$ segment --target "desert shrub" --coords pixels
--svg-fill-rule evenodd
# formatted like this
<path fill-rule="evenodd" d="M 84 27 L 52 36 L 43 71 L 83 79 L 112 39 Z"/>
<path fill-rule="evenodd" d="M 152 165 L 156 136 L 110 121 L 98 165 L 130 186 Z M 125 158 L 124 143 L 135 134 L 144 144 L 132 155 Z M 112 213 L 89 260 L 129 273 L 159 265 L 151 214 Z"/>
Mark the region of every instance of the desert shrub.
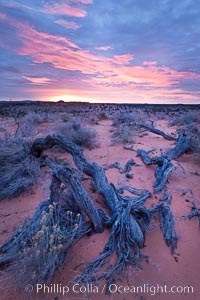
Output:
<path fill-rule="evenodd" d="M 200 153 L 200 128 L 199 130 L 200 116 L 199 111 L 190 110 L 186 112 L 185 112 L 178 116 L 175 116 L 169 123 L 170 127 L 171 126 L 177 125 L 177 129 L 176 130 L 178 134 L 183 134 L 187 135 L 188 138 L 189 136 L 191 143 L 191 149 L 192 151 Z"/>
<path fill-rule="evenodd" d="M 147 124 L 148 119 L 144 112 L 142 111 L 136 111 L 131 113 L 122 112 L 124 113 L 120 112 L 115 113 L 113 117 L 113 121 L 112 125 L 115 127 L 112 138 L 112 142 L 113 144 L 118 143 L 129 143 L 133 142 L 133 137 L 136 135 L 141 135 L 141 130 L 137 124 L 141 123 L 143 124 Z"/>
<path fill-rule="evenodd" d="M 57 203 L 49 200 L 42 202 L 37 210 L 31 219 L 27 219 L 22 226 L 19 227 L 0 249 L 0 264 L 6 263 L 5 272 L 11 271 L 16 281 L 17 277 L 17 285 L 24 289 L 25 284 L 49 283 L 57 269 L 62 267 L 65 260 L 68 254 L 68 248 L 82 236 L 82 216 L 80 213 L 76 214 L 71 211 L 65 211 L 64 207 Z"/>
<path fill-rule="evenodd" d="M 7 103 L 9 104 L 6 104 L 6 106 L 2 106 L 2 108 L 0 110 L 0 115 L 2 115 L 4 117 L 15 117 L 13 118 L 18 117 L 22 117 L 26 115 L 26 113 L 24 109 L 24 106 L 23 108 L 21 107 L 11 105 L 11 103 Z"/>
<path fill-rule="evenodd" d="M 93 115 L 89 115 L 87 119 L 87 123 L 91 125 L 98 125 L 99 123 L 99 119 L 97 115 L 95 114 L 91 114 Z"/>
<path fill-rule="evenodd" d="M 121 124 L 127 124 L 133 121 L 133 114 L 130 114 L 118 112 L 119 113 L 114 114 L 112 122 L 112 125 L 117 127 L 118 126 Z"/>
<path fill-rule="evenodd" d="M 189 118 L 193 121 L 191 122 L 200 123 L 200 111 L 199 110 L 197 111 L 189 111 L 188 114 Z"/>
<path fill-rule="evenodd" d="M 118 112 L 113 115 L 112 124 L 113 126 L 117 127 L 123 124 L 127 124 L 141 123 L 145 124 L 148 120 L 147 114 L 142 111 L 136 111 L 131 113 L 127 113 L 126 111 L 124 112 Z"/>
<path fill-rule="evenodd" d="M 106 112 L 100 112 L 100 114 L 99 112 L 97 116 L 99 120 L 105 120 L 109 119 L 109 117 Z"/>
<path fill-rule="evenodd" d="M 177 126 L 187 125 L 193 123 L 200 123 L 200 115 L 199 111 L 189 110 L 191 111 L 185 112 L 171 120 L 169 123 L 170 126 L 179 125 Z"/>
<path fill-rule="evenodd" d="M 110 119 L 109 118 L 109 117 L 107 113 L 105 112 L 101 112 L 97 113 L 92 113 L 94 114 L 89 113 L 86 120 L 88 124 L 93 125 L 98 125 L 99 123 L 99 121 L 104 120 Z"/>
<path fill-rule="evenodd" d="M 79 123 L 75 121 L 65 124 L 60 124 L 58 123 L 54 128 L 57 134 L 61 135 L 66 137 L 81 147 L 83 147 L 91 149 L 93 148 L 98 147 L 98 143 L 96 139 L 97 135 L 97 133 L 95 130 L 88 127 L 83 126 Z"/>
<path fill-rule="evenodd" d="M 133 126 L 129 126 L 128 125 L 120 127 L 113 132 L 112 139 L 112 144 L 121 143 L 123 144 L 128 143 L 132 143 L 133 141 L 133 136 L 137 134 L 136 131 Z"/>
<path fill-rule="evenodd" d="M 186 137 L 189 137 L 191 141 L 191 147 L 194 149 L 191 149 L 195 152 L 200 152 L 200 131 L 198 127 L 193 124 L 189 124 L 189 125 L 180 126 L 177 130 L 178 135 L 179 134 L 184 134 L 188 136 Z"/>
<path fill-rule="evenodd" d="M 30 137 L 34 136 L 34 132 L 36 127 L 40 121 L 40 118 L 38 114 L 34 113 L 29 113 L 19 120 L 19 127 L 16 133 L 22 137 Z"/>
<path fill-rule="evenodd" d="M 87 127 L 83 127 L 79 126 L 75 131 L 73 135 L 73 141 L 78 145 L 82 147 L 85 147 L 91 149 L 98 146 L 96 139 L 97 134 L 95 130 Z"/>
<path fill-rule="evenodd" d="M 23 140 L 22 138 L 12 137 L 7 138 L 0 139 L 0 176 L 1 180 L 0 187 L 0 200 L 7 198 L 9 199 L 19 195 L 23 191 L 27 191 L 35 183 L 39 173 L 39 163 L 38 159 L 34 157 L 31 153 L 31 142 Z"/>
<path fill-rule="evenodd" d="M 67 123 L 69 120 L 69 115 L 65 114 L 62 114 L 61 116 L 61 120 L 65 123 Z"/>
<path fill-rule="evenodd" d="M 166 113 L 168 112 L 159 111 L 158 110 L 155 114 L 157 120 L 165 120 L 166 119 L 168 114 Z"/>
<path fill-rule="evenodd" d="M 55 113 L 48 111 L 40 111 L 36 114 L 39 116 L 39 123 L 44 123 L 52 121 L 55 121 L 58 117 L 58 115 L 55 111 Z"/>

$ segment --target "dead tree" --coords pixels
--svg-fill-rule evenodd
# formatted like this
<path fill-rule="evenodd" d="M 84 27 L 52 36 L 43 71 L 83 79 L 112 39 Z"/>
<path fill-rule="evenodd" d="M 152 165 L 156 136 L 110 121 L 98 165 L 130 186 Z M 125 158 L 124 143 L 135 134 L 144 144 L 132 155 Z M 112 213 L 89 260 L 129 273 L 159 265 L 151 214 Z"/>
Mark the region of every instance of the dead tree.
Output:
<path fill-rule="evenodd" d="M 53 173 L 50 188 L 50 198 L 42 202 L 34 214 L 32 218 L 25 220 L 24 224 L 18 228 L 16 230 L 12 235 L 0 248 L 0 267 L 2 274 L 6 274 L 10 271 L 14 276 L 13 280 L 17 280 L 18 286 L 24 290 L 24 285 L 27 284 L 48 283 L 52 278 L 56 270 L 62 267 L 66 259 L 69 255 L 70 248 L 75 243 L 83 236 L 92 231 L 92 224 L 86 220 L 85 214 L 80 210 L 78 205 L 76 203 L 78 213 L 67 210 L 67 202 L 60 203 L 63 191 L 61 187 L 62 182 L 58 177 L 56 173 Z"/>
<path fill-rule="evenodd" d="M 167 245 L 171 247 L 173 255 L 177 240 L 175 232 L 173 215 L 166 203 L 157 205 L 152 208 L 147 208 L 143 205 L 151 195 L 148 191 L 125 186 L 117 188 L 107 180 L 104 170 L 96 162 L 91 163 L 87 161 L 83 153 L 79 147 L 68 139 L 58 135 L 39 138 L 32 143 L 31 154 L 41 159 L 41 165 L 48 165 L 53 171 L 51 187 L 50 199 L 42 203 L 32 218 L 26 221 L 0 248 L 0 265 L 10 270 L 17 270 L 23 264 L 27 265 L 26 272 L 33 266 L 37 269 L 36 274 L 41 282 L 51 279 L 56 269 L 63 264 L 66 252 L 76 241 L 89 232 L 102 232 L 105 226 L 110 229 L 110 235 L 108 241 L 100 255 L 87 266 L 81 275 L 76 279 L 80 282 L 85 283 L 94 281 L 98 282 L 104 279 L 107 285 L 107 291 L 110 284 L 123 277 L 124 271 L 127 264 L 138 265 L 141 259 L 148 260 L 146 256 L 142 255 L 141 250 L 144 246 L 147 229 L 153 215 L 159 211 L 160 217 L 160 225 Z M 170 159 L 180 155 L 184 144 L 182 140 L 177 142 L 175 148 L 158 157 L 150 157 L 148 152 L 138 149 L 138 153 L 146 164 L 157 164 L 155 172 L 156 180 L 154 187 L 155 192 L 161 191 L 164 187 L 173 166 Z M 43 152 L 58 144 L 71 155 L 78 170 L 74 170 L 67 166 L 57 166 L 48 159 L 44 159 Z M 96 208 L 94 203 L 84 188 L 78 175 L 83 173 L 91 177 L 97 193 L 103 196 L 105 210 Z M 49 258 L 48 253 L 54 241 L 55 257 L 50 267 L 47 262 Z M 135 161 L 131 160 L 125 165 L 125 171 L 129 170 Z M 62 185 L 68 190 L 73 199 L 67 198 L 63 190 Z M 62 246 L 57 238 L 57 223 L 61 234 Z M 68 211 L 73 200 L 75 207 L 74 211 Z M 123 194 L 126 189 L 133 195 L 127 196 Z M 45 262 L 45 266 L 41 265 L 39 258 Z M 116 253 L 116 261 L 111 260 Z M 46 242 L 47 251 L 43 248 Z M 45 255 L 45 261 L 40 254 Z M 65 202 L 64 208 L 61 199 Z M 38 243 L 40 248 L 35 248 Z"/>
<path fill-rule="evenodd" d="M 175 250 L 177 246 L 177 236 L 174 227 L 174 217 L 170 209 L 166 204 L 162 204 L 160 207 L 159 213 L 160 219 L 160 226 L 164 236 L 165 241 L 167 245 L 167 246 L 171 246 L 171 252 L 173 256 Z"/>
<path fill-rule="evenodd" d="M 193 217 L 197 217 L 198 218 L 198 222 L 199 228 L 200 230 L 200 208 L 198 208 L 194 202 L 192 202 L 191 213 L 187 215 L 183 216 L 184 217 L 189 219 L 189 220 L 193 218 Z"/>
<path fill-rule="evenodd" d="M 151 158 L 148 154 L 149 152 L 142 150 L 138 149 L 137 151 L 137 155 L 141 157 L 143 160 L 145 164 L 150 165 L 154 164 L 157 165 L 155 169 L 155 174 L 156 180 L 154 184 L 154 192 L 156 193 L 162 191 L 166 184 L 168 179 L 169 174 L 170 174 L 173 169 L 173 164 L 168 159 L 163 156 L 158 157 L 158 156 Z"/>
<path fill-rule="evenodd" d="M 164 157 L 170 160 L 175 159 L 179 157 L 185 153 L 189 152 L 193 147 L 193 141 L 189 138 L 183 133 L 184 134 L 180 134 L 177 140 L 175 147 L 169 150 L 165 153 L 164 152 Z"/>
<path fill-rule="evenodd" d="M 88 176 L 92 177 L 94 183 L 96 187 L 97 192 L 103 196 L 109 209 L 113 211 L 115 203 L 119 201 L 112 187 L 109 185 L 106 177 L 103 168 L 94 162 L 93 163 L 89 163 L 84 156 L 80 148 L 75 144 L 69 140 L 61 136 L 55 135 L 57 136 L 48 136 L 45 138 L 39 138 L 34 141 L 32 148 L 33 153 L 38 157 L 40 157 L 43 151 L 47 149 L 51 148 L 56 145 L 58 145 L 71 154 L 74 161 L 78 169 L 83 172 Z"/>
<path fill-rule="evenodd" d="M 143 257 L 139 250 L 144 246 L 145 234 L 145 229 L 148 225 L 150 221 L 150 214 L 146 208 L 143 205 L 148 197 L 150 197 L 150 193 L 147 191 L 133 189 L 132 192 L 137 194 L 135 197 L 121 195 L 117 190 L 114 185 L 108 183 L 108 182 L 103 169 L 97 163 L 88 163 L 83 154 L 80 148 L 71 142 L 59 136 L 49 136 L 44 139 L 37 139 L 33 145 L 33 151 L 37 156 L 41 156 L 43 151 L 56 145 L 60 146 L 72 155 L 74 161 L 79 170 L 92 177 L 94 183 L 96 187 L 97 193 L 103 195 L 107 207 L 110 211 L 110 215 L 103 210 L 97 211 L 100 213 L 105 225 L 111 228 L 111 232 L 109 240 L 100 256 L 94 261 L 90 263 L 88 267 L 84 270 L 83 275 L 78 278 L 79 282 L 92 281 L 98 281 L 102 279 L 106 279 L 108 284 L 113 282 L 121 276 L 127 263 L 137 265 L 139 258 Z M 78 204 L 80 203 L 79 195 L 80 195 L 77 183 L 77 177 L 75 181 L 73 176 L 71 175 L 71 171 L 67 168 L 64 169 L 56 167 L 47 160 L 47 164 L 51 167 L 58 178 L 64 183 L 68 182 L 71 186 L 74 194 L 75 199 L 79 199 Z M 82 206 L 83 211 L 87 214 L 90 209 L 88 200 L 81 187 L 81 195 L 84 195 L 85 202 L 84 207 Z M 108 262 L 116 251 L 116 253 L 118 258 L 114 265 L 108 264 Z M 103 272 L 100 276 L 97 274 L 105 263 L 107 263 L 107 273 Z M 95 218 L 92 217 L 92 222 L 95 223 Z M 133 164 L 131 160 L 129 164 Z M 93 215 L 95 216 L 96 211 Z"/>
<path fill-rule="evenodd" d="M 125 165 L 124 168 L 122 168 L 120 163 L 119 162 L 115 162 L 115 163 L 109 165 L 108 167 L 111 168 L 116 168 L 118 169 L 120 173 L 126 173 L 131 171 L 132 167 L 132 166 L 136 164 L 134 160 L 132 159 L 134 158 L 132 158 L 128 160 Z"/>
<path fill-rule="evenodd" d="M 141 123 L 137 123 L 135 124 L 139 127 L 141 127 L 151 132 L 161 136 L 166 139 L 168 140 L 172 140 L 176 141 L 176 138 L 170 135 L 169 135 L 162 131 L 158 129 L 153 126 L 149 126 Z"/>
<path fill-rule="evenodd" d="M 67 186 L 70 186 L 72 193 L 73 196 L 80 211 L 88 216 L 92 223 L 96 232 L 99 233 L 103 231 L 104 229 L 103 225 L 102 220 L 93 202 L 86 191 L 85 190 L 79 179 L 73 171 L 72 169 L 66 166 L 64 167 L 59 167 L 54 164 L 48 159 L 46 159 L 46 165 L 48 165 L 54 172 L 54 176 Z"/>
<path fill-rule="evenodd" d="M 169 174 L 170 174 L 173 169 L 173 165 L 171 161 L 173 159 L 175 159 L 179 157 L 183 154 L 190 150 L 191 150 L 192 145 L 192 141 L 185 134 L 181 134 L 178 139 L 176 144 L 175 147 L 167 151 L 160 156 L 152 157 L 149 156 L 149 153 L 153 150 L 147 151 L 140 149 L 137 150 L 137 155 L 140 156 L 145 164 L 150 165 L 154 164 L 158 166 L 156 167 L 155 171 L 155 174 L 156 180 L 154 184 L 154 192 L 156 193 L 162 191 L 166 184 L 168 179 Z"/>

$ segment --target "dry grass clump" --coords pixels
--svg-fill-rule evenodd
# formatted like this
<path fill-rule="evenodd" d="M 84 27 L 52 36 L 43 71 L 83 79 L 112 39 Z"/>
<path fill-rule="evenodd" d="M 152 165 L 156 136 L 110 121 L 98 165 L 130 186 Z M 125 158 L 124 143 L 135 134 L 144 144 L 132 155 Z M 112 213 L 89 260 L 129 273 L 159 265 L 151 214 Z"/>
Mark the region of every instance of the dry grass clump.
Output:
<path fill-rule="evenodd" d="M 126 114 L 128 113 L 124 113 L 118 112 L 119 113 L 115 113 L 113 116 L 112 125 L 116 127 L 117 127 L 122 124 L 128 124 L 132 122 L 133 122 L 134 118 L 134 114 L 130 113 Z"/>
<path fill-rule="evenodd" d="M 113 122 L 112 124 L 115 128 L 114 133 L 113 131 L 112 142 L 113 144 L 120 143 L 131 143 L 133 142 L 133 138 L 135 135 L 139 135 L 141 134 L 141 130 L 138 125 L 139 124 L 146 124 L 147 118 L 147 116 L 142 112 L 136 111 L 138 112 L 128 113 L 117 112 L 113 117 Z"/>
<path fill-rule="evenodd" d="M 192 150 L 195 152 L 199 152 L 200 154 L 200 131 L 199 127 L 198 127 L 193 124 L 189 124 L 189 125 L 180 126 L 177 130 L 178 135 L 179 134 L 183 134 L 187 135 L 188 139 L 189 137 L 191 141 Z"/>
<path fill-rule="evenodd" d="M 56 270 L 62 267 L 67 256 L 69 247 L 82 236 L 82 224 L 83 218 L 81 214 L 76 214 L 71 211 L 66 211 L 59 203 L 48 200 L 42 202 L 32 218 L 25 221 L 25 223 L 20 227 L 17 230 L 0 249 L 0 266 L 3 267 L 3 272 L 11 271 L 14 277 L 17 282 L 17 286 L 21 286 L 23 289 L 26 284 L 47 283 L 51 280 Z"/>
<path fill-rule="evenodd" d="M 105 120 L 109 119 L 109 117 L 107 113 L 103 111 L 99 113 L 98 112 L 97 116 L 99 120 Z"/>
<path fill-rule="evenodd" d="M 86 127 L 75 121 L 64 124 L 57 124 L 54 129 L 56 133 L 65 137 L 66 137 L 79 146 L 85 148 L 94 149 L 92 148 L 98 147 L 98 143 L 96 139 L 97 135 L 97 134 L 96 130 L 92 129 L 93 128 Z"/>
<path fill-rule="evenodd" d="M 67 123 L 69 120 L 71 116 L 69 114 L 63 113 L 62 115 L 61 113 L 61 118 L 62 122 Z"/>
<path fill-rule="evenodd" d="M 21 192 L 26 191 L 32 186 L 34 185 L 40 172 L 39 164 L 39 160 L 32 155 L 31 150 L 31 142 L 23 140 L 22 138 L 13 137 L 9 136 L 9 138 L 4 138 L 0 140 L 0 175 L 1 181 L 0 196 L 0 200 L 6 199 L 6 198 L 10 199 L 19 195 Z"/>
<path fill-rule="evenodd" d="M 144 111 L 140 110 L 135 111 L 130 113 L 127 113 L 126 110 L 124 111 L 117 112 L 113 115 L 112 119 L 113 121 L 112 125 L 116 127 L 122 124 L 126 124 L 126 125 L 130 124 L 141 123 L 145 124 L 149 117 Z"/>
<path fill-rule="evenodd" d="M 84 120 L 88 123 L 86 124 L 94 125 L 98 125 L 99 123 L 99 121 L 108 120 L 110 118 L 107 112 L 101 111 L 103 112 L 98 112 L 98 113 L 96 112 L 92 113 L 90 112 L 86 114 Z"/>
<path fill-rule="evenodd" d="M 127 143 L 133 143 L 133 138 L 137 133 L 135 128 L 134 127 L 134 126 L 129 125 L 125 125 L 118 128 L 113 132 L 112 139 L 112 144 L 120 143 L 124 144 Z"/>
<path fill-rule="evenodd" d="M 95 114 L 91 115 L 93 116 L 88 116 L 87 123 L 91 125 L 98 125 L 99 123 L 99 119 L 97 115 Z"/>
<path fill-rule="evenodd" d="M 167 119 L 168 115 L 168 114 L 167 110 L 166 112 L 162 111 L 156 111 L 155 114 L 155 119 L 158 120 L 163 120 Z"/>
<path fill-rule="evenodd" d="M 37 125 L 41 122 L 40 116 L 38 114 L 34 113 L 29 113 L 19 120 L 19 123 L 20 121 L 19 127 L 17 131 L 17 135 L 20 135 L 22 137 L 30 137 L 32 138 L 35 134 L 35 129 Z"/>
<path fill-rule="evenodd" d="M 200 115 L 199 111 L 190 110 L 190 111 L 182 113 L 182 114 L 177 117 L 176 117 L 169 122 L 169 125 L 172 126 L 177 125 L 179 126 L 188 125 L 192 123 L 200 123 Z"/>

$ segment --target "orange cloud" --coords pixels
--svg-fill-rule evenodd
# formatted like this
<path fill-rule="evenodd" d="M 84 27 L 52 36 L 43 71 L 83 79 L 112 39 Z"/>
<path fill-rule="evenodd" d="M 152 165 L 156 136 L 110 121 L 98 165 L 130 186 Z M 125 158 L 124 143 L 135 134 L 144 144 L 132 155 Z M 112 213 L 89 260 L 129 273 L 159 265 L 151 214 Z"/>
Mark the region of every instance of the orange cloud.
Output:
<path fill-rule="evenodd" d="M 55 21 L 54 23 L 58 24 L 66 28 L 72 29 L 75 30 L 80 28 L 81 26 L 76 23 L 72 21 L 68 21 L 60 19 L 60 20 Z"/>

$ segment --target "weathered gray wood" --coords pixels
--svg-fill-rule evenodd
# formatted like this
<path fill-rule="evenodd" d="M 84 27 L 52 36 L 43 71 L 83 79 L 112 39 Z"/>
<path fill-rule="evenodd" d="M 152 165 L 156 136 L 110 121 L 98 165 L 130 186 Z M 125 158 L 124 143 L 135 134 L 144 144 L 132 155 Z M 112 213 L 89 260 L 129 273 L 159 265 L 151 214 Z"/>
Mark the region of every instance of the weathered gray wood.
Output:
<path fill-rule="evenodd" d="M 169 207 L 165 204 L 164 204 L 160 206 L 160 212 L 159 217 L 160 215 L 160 227 L 163 233 L 165 241 L 167 245 L 167 246 L 171 246 L 171 251 L 172 255 L 174 254 L 175 250 L 177 247 L 177 240 L 178 240 L 174 227 L 174 217 Z"/>
<path fill-rule="evenodd" d="M 179 136 L 176 144 L 175 147 L 166 152 L 165 152 L 163 156 L 169 160 L 175 159 L 179 157 L 185 153 L 190 151 L 192 148 L 192 142 L 190 138 L 189 138 L 184 134 L 180 134 L 180 136 Z"/>
<path fill-rule="evenodd" d="M 63 183 L 67 186 L 70 185 L 72 192 L 74 198 L 79 208 L 82 213 L 86 214 L 91 221 L 94 227 L 95 231 L 99 233 L 103 232 L 104 228 L 101 217 L 100 216 L 93 202 L 89 196 L 85 189 L 82 185 L 79 179 L 72 170 L 68 167 L 59 167 L 54 164 L 48 159 L 46 159 L 46 164 L 53 170 L 56 177 Z"/>
<path fill-rule="evenodd" d="M 111 227 L 111 232 L 109 240 L 100 256 L 88 265 L 83 274 L 79 277 L 79 281 L 84 282 L 92 282 L 94 278 L 98 280 L 103 278 L 107 280 L 107 284 L 114 281 L 119 276 L 123 276 L 123 271 L 127 263 L 132 264 L 136 264 L 137 260 L 141 257 L 140 248 L 144 247 L 145 231 L 145 224 L 149 222 L 148 211 L 143 205 L 146 200 L 150 195 L 149 191 L 133 190 L 138 197 L 128 197 L 120 195 L 114 185 L 108 183 L 108 182 L 103 169 L 97 163 L 88 163 L 83 154 L 80 148 L 69 141 L 59 136 L 49 136 L 45 139 L 40 139 L 34 142 L 33 152 L 37 155 L 41 156 L 43 150 L 54 145 L 59 145 L 69 153 L 71 154 L 75 163 L 79 170 L 92 177 L 94 183 L 96 187 L 97 192 L 103 196 L 107 205 L 111 212 L 111 217 L 102 210 L 100 211 L 106 225 Z M 72 172 L 67 168 L 57 168 L 47 161 L 49 165 L 60 180 L 65 183 L 70 183 L 74 194 L 74 198 L 77 199 L 81 206 L 83 211 L 88 213 L 89 209 L 88 204 L 90 201 L 83 191 L 80 181 L 72 176 Z M 108 266 L 106 275 L 105 272 L 99 276 L 96 274 L 105 263 L 107 258 L 111 257 L 116 252 L 117 256 L 117 260 L 113 266 Z M 130 168 L 134 161 L 130 160 L 126 166 L 126 170 Z M 95 223 L 93 216 L 91 221 Z M 80 202 L 86 202 L 84 205 Z"/>
<path fill-rule="evenodd" d="M 103 195 L 105 199 L 107 205 L 110 210 L 113 211 L 115 203 L 118 202 L 117 196 L 113 189 L 109 184 L 105 175 L 105 173 L 102 167 L 95 163 L 89 163 L 84 156 L 83 152 L 81 150 L 77 145 L 65 138 L 57 135 L 55 136 L 48 136 L 45 138 L 39 138 L 34 141 L 32 148 L 33 153 L 39 157 L 41 156 L 43 151 L 47 149 L 51 148 L 56 145 L 58 145 L 71 154 L 76 165 L 78 169 L 82 171 L 89 176 L 91 176 L 93 180 L 96 187 L 98 193 Z"/>
<path fill-rule="evenodd" d="M 168 179 L 169 174 L 170 174 L 173 169 L 173 164 L 168 159 L 163 156 L 157 157 L 159 156 L 154 157 L 150 157 L 148 154 L 149 152 L 142 150 L 138 149 L 137 154 L 139 157 L 140 155 L 145 164 L 149 165 L 156 164 L 157 166 L 155 169 L 155 176 L 156 180 L 153 186 L 154 188 L 154 192 L 156 193 L 162 191 L 166 184 Z"/>
<path fill-rule="evenodd" d="M 171 162 L 172 159 L 175 159 L 179 157 L 186 152 L 190 150 L 191 150 L 192 144 L 191 140 L 184 134 L 181 134 L 178 139 L 176 145 L 171 149 L 167 151 L 160 156 L 150 157 L 148 154 L 153 150 L 147 151 L 146 151 L 142 149 L 138 149 L 137 151 L 137 155 L 141 157 L 144 163 L 148 165 L 156 164 L 157 166 L 155 170 L 155 174 L 156 180 L 154 184 L 154 192 L 158 192 L 162 191 L 166 184 L 168 179 L 169 174 L 170 174 L 173 169 L 173 165 Z"/>
<path fill-rule="evenodd" d="M 198 208 L 194 202 L 192 202 L 191 213 L 187 215 L 183 216 L 184 217 L 190 219 L 194 218 L 192 217 L 196 217 L 198 218 L 199 230 L 200 228 L 200 208 Z"/>
<path fill-rule="evenodd" d="M 145 129 L 151 132 L 161 136 L 166 139 L 168 140 L 172 140 L 176 141 L 177 140 L 176 138 L 172 136 L 167 134 L 161 130 L 158 129 L 152 126 L 148 126 L 144 124 L 140 123 L 136 123 L 136 125 Z"/>
<path fill-rule="evenodd" d="M 133 165 L 135 165 L 135 160 L 134 162 L 133 158 L 132 158 L 128 160 L 125 165 L 124 168 L 122 168 L 120 163 L 119 162 L 115 162 L 115 163 L 109 165 L 108 167 L 111 168 L 116 168 L 118 169 L 120 173 L 125 173 L 130 172 Z"/>
<path fill-rule="evenodd" d="M 160 204 L 150 209 L 146 208 L 144 204 L 151 195 L 148 191 L 136 189 L 129 187 L 122 187 L 118 189 L 111 183 L 109 183 L 103 169 L 95 162 L 89 164 L 80 148 L 75 144 L 63 137 L 57 135 L 36 139 L 33 144 L 32 149 L 33 156 L 41 157 L 41 162 L 46 164 L 53 170 L 53 174 L 51 186 L 50 200 L 42 205 L 31 220 L 27 229 L 25 224 L 23 230 L 24 236 L 19 237 L 28 243 L 35 233 L 34 231 L 29 234 L 29 228 L 36 230 L 41 227 L 41 214 L 44 209 L 49 211 L 52 201 L 57 202 L 63 197 L 61 183 L 72 193 L 75 202 L 84 220 L 84 216 L 87 215 L 86 221 L 90 220 L 89 225 L 84 221 L 86 223 L 79 223 L 80 230 L 73 238 L 73 242 L 81 237 L 91 230 L 91 222 L 96 232 L 102 232 L 105 225 L 110 228 L 110 235 L 108 241 L 100 255 L 86 267 L 82 275 L 77 279 L 84 284 L 92 281 L 105 279 L 107 287 L 118 279 L 122 279 L 126 265 L 131 264 L 136 265 L 140 258 L 147 259 L 140 252 L 144 246 L 146 229 L 149 225 L 152 215 L 158 211 L 160 212 L 160 225 L 163 232 L 167 245 L 171 245 L 173 254 L 176 244 L 176 239 L 173 216 L 168 206 Z M 102 210 L 97 210 L 92 200 L 84 188 L 76 172 L 67 166 L 57 166 L 48 159 L 44 160 L 43 151 L 56 145 L 58 145 L 71 154 L 76 165 L 79 170 L 92 178 L 94 184 L 97 192 L 102 195 L 109 212 Z M 148 164 L 156 164 L 156 183 L 154 189 L 162 190 L 166 183 L 172 164 L 165 156 L 151 158 L 148 154 L 152 151 L 139 150 L 138 153 L 144 160 Z M 69 217 L 62 211 L 60 223 L 65 222 Z M 128 196 L 121 194 L 125 189 L 136 196 Z M 130 160 L 127 164 L 125 170 L 129 170 L 134 161 Z M 76 225 L 77 220 L 76 213 L 70 212 L 75 218 L 72 225 Z M 0 252 L 6 251 L 7 243 L 0 248 Z M 7 261 L 11 261 L 10 252 L 8 252 Z M 111 261 L 115 254 L 117 259 L 111 264 Z M 101 272 L 102 266 L 106 266 Z M 20 250 L 20 243 L 18 243 L 19 249 Z M 14 259 L 19 258 L 15 255 Z"/>

